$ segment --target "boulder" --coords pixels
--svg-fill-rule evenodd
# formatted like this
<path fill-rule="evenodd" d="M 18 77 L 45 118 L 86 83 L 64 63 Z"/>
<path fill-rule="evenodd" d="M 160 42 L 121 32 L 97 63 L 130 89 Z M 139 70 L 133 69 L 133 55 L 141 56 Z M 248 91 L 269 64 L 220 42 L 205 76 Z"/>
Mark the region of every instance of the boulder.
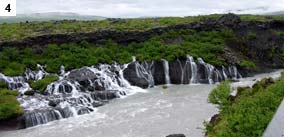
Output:
<path fill-rule="evenodd" d="M 187 137 L 183 134 L 174 134 L 166 136 L 167 137 Z"/>
<path fill-rule="evenodd" d="M 147 88 L 149 87 L 149 83 L 148 82 L 145 78 L 137 76 L 136 67 L 136 62 L 132 62 L 134 63 L 129 64 L 127 68 L 123 71 L 124 77 L 131 85 L 137 86 L 143 88 Z"/>
<path fill-rule="evenodd" d="M 176 60 L 174 61 L 169 63 L 169 72 L 171 83 L 172 84 L 183 84 L 180 82 L 182 82 L 181 80 L 183 76 L 182 75 L 183 66 L 181 61 L 180 60 Z"/>
<path fill-rule="evenodd" d="M 164 69 L 163 62 L 159 61 L 155 61 L 154 64 L 153 70 L 152 73 L 154 77 L 154 79 L 155 85 L 159 85 L 166 84 L 165 79 L 165 73 Z"/>
<path fill-rule="evenodd" d="M 224 15 L 220 17 L 219 22 L 220 23 L 226 26 L 231 27 L 236 27 L 241 21 L 240 17 L 239 16 L 235 14 L 230 13 L 228 14 L 224 14 Z"/>
<path fill-rule="evenodd" d="M 69 79 L 81 82 L 89 83 L 87 81 L 90 79 L 96 79 L 97 77 L 94 72 L 90 70 L 86 67 L 82 67 L 84 68 L 74 70 L 70 72 L 70 74 L 68 76 Z"/>

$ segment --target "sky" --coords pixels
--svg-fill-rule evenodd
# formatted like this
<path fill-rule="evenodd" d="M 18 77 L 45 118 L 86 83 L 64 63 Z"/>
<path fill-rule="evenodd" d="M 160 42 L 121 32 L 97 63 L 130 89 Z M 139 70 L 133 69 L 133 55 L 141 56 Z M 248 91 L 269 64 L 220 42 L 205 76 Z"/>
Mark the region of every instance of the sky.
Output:
<path fill-rule="evenodd" d="M 218 13 L 227 13 L 229 12 L 245 14 L 247 13 L 256 14 L 277 11 L 284 10 L 284 0 L 17 0 L 17 13 L 20 14 L 34 13 L 53 12 L 71 12 L 80 14 L 85 15 L 94 15 L 108 17 L 122 17 L 126 18 L 131 17 L 147 17 L 170 16 L 185 16 L 200 15 Z"/>

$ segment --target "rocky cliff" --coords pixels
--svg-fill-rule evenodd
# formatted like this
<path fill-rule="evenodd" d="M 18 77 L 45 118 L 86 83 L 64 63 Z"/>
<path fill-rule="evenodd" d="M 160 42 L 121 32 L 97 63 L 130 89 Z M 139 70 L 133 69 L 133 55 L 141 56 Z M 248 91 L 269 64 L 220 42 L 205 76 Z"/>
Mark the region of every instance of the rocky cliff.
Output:
<path fill-rule="evenodd" d="M 108 30 L 85 33 L 60 34 L 44 35 L 35 37 L 27 38 L 21 41 L 8 41 L 0 43 L 0 49 L 4 47 L 15 47 L 20 48 L 31 47 L 35 49 L 40 52 L 49 44 L 60 44 L 74 42 L 80 42 L 84 40 L 91 43 L 98 44 L 102 44 L 109 40 L 122 44 L 126 45 L 132 42 L 142 42 L 147 40 L 155 36 L 160 35 L 166 32 L 171 31 L 176 31 L 186 29 L 191 29 L 199 31 L 206 31 L 228 29 L 232 29 L 238 38 L 227 42 L 226 52 L 223 57 L 230 60 L 229 62 L 233 64 L 238 61 L 237 58 L 244 55 L 254 60 L 258 63 L 263 66 L 274 67 L 283 67 L 284 65 L 283 57 L 284 39 L 284 35 L 278 33 L 284 31 L 284 21 L 271 21 L 267 22 L 245 21 L 241 21 L 237 15 L 232 14 L 228 14 L 223 16 L 217 20 L 210 19 L 199 22 L 195 22 L 186 24 L 180 24 L 172 26 L 164 27 L 153 28 L 153 29 L 141 32 L 142 31 L 122 31 Z"/>

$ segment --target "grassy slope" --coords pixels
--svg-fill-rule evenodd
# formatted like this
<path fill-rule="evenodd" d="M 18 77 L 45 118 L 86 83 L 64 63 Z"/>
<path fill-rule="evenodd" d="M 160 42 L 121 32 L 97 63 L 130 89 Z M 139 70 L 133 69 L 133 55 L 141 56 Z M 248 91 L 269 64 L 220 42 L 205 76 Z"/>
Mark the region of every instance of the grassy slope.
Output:
<path fill-rule="evenodd" d="M 0 42 L 3 41 L 20 40 L 25 38 L 30 37 L 47 34 L 58 34 L 67 33 L 86 32 L 90 32 L 98 30 L 108 29 L 112 29 L 121 31 L 130 30 L 144 31 L 153 28 L 162 26 L 166 26 L 184 23 L 188 23 L 197 21 L 201 21 L 205 19 L 217 19 L 223 15 L 217 14 L 212 14 L 214 15 L 199 16 L 183 17 L 185 18 L 177 17 L 151 18 L 122 19 L 112 19 L 97 21 L 65 21 L 57 22 L 53 21 L 43 22 L 18 23 L 5 24 L 0 24 Z M 241 19 L 245 21 L 259 21 L 280 20 L 284 20 L 284 16 L 280 15 L 270 16 L 244 15 L 241 15 Z"/>
<path fill-rule="evenodd" d="M 194 56 L 195 58 L 202 57 L 205 61 L 217 66 L 227 65 L 225 59 L 223 59 L 221 55 L 224 51 L 224 47 L 227 39 L 232 39 L 235 37 L 232 31 L 230 30 L 203 32 L 198 32 L 191 30 L 183 30 L 179 31 L 174 31 L 166 33 L 160 36 L 156 36 L 149 40 L 141 43 L 132 43 L 127 46 L 123 45 L 119 45 L 110 41 L 103 45 L 93 45 L 83 41 L 78 44 L 73 43 L 60 45 L 50 45 L 41 53 L 35 53 L 32 49 L 28 48 L 21 50 L 14 48 L 5 48 L 0 53 L 0 72 L 1 72 L 7 75 L 22 75 L 27 67 L 34 69 L 37 63 L 47 65 L 47 71 L 52 72 L 58 72 L 61 65 L 65 66 L 67 70 L 93 65 L 100 63 L 112 63 L 115 61 L 121 64 L 131 62 L 132 56 L 136 56 L 138 60 L 143 61 L 159 60 L 163 58 L 171 61 L 180 57 L 186 57 L 187 54 Z"/>
<path fill-rule="evenodd" d="M 271 79 L 264 79 L 253 86 L 253 88 L 239 88 L 238 90 L 240 94 L 234 101 L 228 99 L 229 97 L 229 92 L 230 88 L 227 82 L 221 83 L 217 88 L 213 90 L 209 97 L 210 102 L 217 104 L 220 110 L 220 116 L 216 123 L 212 124 L 206 124 L 208 137 L 260 137 L 263 133 L 273 116 L 284 97 L 284 76 L 278 80 L 275 81 Z"/>

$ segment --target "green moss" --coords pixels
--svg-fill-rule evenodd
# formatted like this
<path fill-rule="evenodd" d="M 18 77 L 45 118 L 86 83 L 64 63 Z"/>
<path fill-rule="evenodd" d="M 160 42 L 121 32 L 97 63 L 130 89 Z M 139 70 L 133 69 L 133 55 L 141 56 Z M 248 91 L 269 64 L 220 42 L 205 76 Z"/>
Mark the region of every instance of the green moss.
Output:
<path fill-rule="evenodd" d="M 4 88 L 8 88 L 8 86 L 6 82 L 0 81 L 0 89 Z"/>
<path fill-rule="evenodd" d="M 257 34 L 253 32 L 250 32 L 247 37 L 248 37 L 248 40 L 255 40 L 257 38 Z"/>
<path fill-rule="evenodd" d="M 37 81 L 33 82 L 30 84 L 33 89 L 40 93 L 43 93 L 47 86 L 51 83 L 57 80 L 58 80 L 58 76 L 54 75 L 50 75 L 46 76 L 44 79 Z"/>
<path fill-rule="evenodd" d="M 256 83 L 252 88 L 244 88 L 240 91 L 242 91 L 234 102 L 225 104 L 220 111 L 220 115 L 219 120 L 213 124 L 206 124 L 207 136 L 210 137 L 260 137 L 263 133 L 273 116 L 284 97 L 284 79 L 283 77 L 275 81 L 271 79 L 265 79 L 261 81 Z M 219 93 L 219 96 L 223 96 L 223 93 Z"/>
<path fill-rule="evenodd" d="M 23 94 L 28 96 L 32 96 L 36 93 L 33 91 L 27 91 Z"/>
<path fill-rule="evenodd" d="M 23 112 L 22 108 L 20 107 L 19 103 L 16 99 L 16 97 L 18 94 L 18 92 L 16 91 L 12 91 L 5 89 L 0 89 L 0 121 L 3 120 L 9 119 L 17 116 L 22 114 Z"/>
<path fill-rule="evenodd" d="M 249 60 L 242 60 L 240 64 L 239 65 L 243 68 L 251 69 L 255 69 L 256 67 L 255 63 Z"/>
<path fill-rule="evenodd" d="M 169 87 L 165 85 L 161 87 L 164 89 L 167 89 Z"/>

